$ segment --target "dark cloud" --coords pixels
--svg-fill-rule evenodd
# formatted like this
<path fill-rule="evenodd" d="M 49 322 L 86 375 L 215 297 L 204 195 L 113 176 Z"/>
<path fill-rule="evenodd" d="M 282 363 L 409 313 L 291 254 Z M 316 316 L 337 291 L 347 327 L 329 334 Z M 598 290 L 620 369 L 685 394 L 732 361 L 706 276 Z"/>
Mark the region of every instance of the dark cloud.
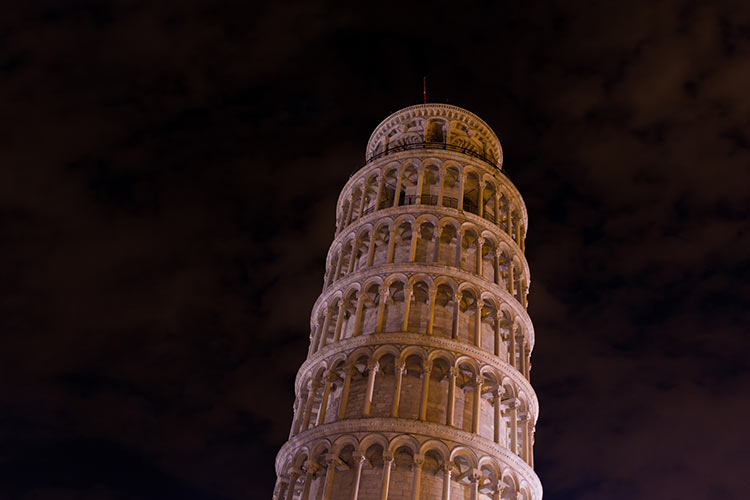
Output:
<path fill-rule="evenodd" d="M 528 253 L 532 274 L 530 310 L 537 332 L 533 377 L 543 411 L 537 428 L 536 463 L 548 499 L 744 498 L 748 489 L 748 375 L 745 335 L 749 321 L 750 109 L 750 27 L 745 3 L 670 2 L 418 5 L 271 2 L 267 5 L 187 2 L 163 7 L 140 2 L 45 2 L 6 8 L 0 34 L 0 286 L 0 407 L 0 497 L 21 499 L 268 498 L 274 483 L 273 458 L 289 432 L 295 371 L 306 355 L 310 307 L 320 291 L 338 191 L 363 160 L 365 142 L 374 126 L 392 111 L 421 100 L 421 77 L 427 73 L 430 100 L 452 102 L 478 113 L 497 131 L 504 145 L 506 168 L 526 199 L 530 215 Z"/>

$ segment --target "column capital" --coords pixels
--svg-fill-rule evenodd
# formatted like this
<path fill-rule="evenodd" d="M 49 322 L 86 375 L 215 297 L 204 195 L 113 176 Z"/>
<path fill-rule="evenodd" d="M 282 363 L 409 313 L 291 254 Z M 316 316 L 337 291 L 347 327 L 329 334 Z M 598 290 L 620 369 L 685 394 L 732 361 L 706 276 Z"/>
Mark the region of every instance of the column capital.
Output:
<path fill-rule="evenodd" d="M 429 374 L 430 374 L 434 366 L 432 361 L 424 361 L 423 364 L 423 369 L 424 373 Z"/>
<path fill-rule="evenodd" d="M 379 370 L 379 361 L 372 358 L 368 360 L 367 365 L 368 370 L 374 371 L 377 373 Z"/>
<path fill-rule="evenodd" d="M 339 376 L 334 370 L 330 369 L 326 372 L 325 378 L 327 383 L 332 383 L 341 380 Z"/>
<path fill-rule="evenodd" d="M 311 460 L 308 460 L 304 463 L 303 468 L 304 466 L 304 471 L 308 474 L 313 474 L 318 471 L 320 467 L 318 463 Z"/>
<path fill-rule="evenodd" d="M 458 376 L 459 372 L 459 370 L 457 367 L 453 366 L 452 365 L 449 369 L 449 376 L 454 377 L 454 378 Z"/>
<path fill-rule="evenodd" d="M 414 464 L 419 468 L 423 466 L 425 458 L 425 456 L 421 454 L 417 454 L 413 456 L 414 460 Z"/>
<path fill-rule="evenodd" d="M 475 468 L 470 472 L 468 476 L 469 480 L 473 483 L 481 481 L 483 475 L 480 469 Z"/>
<path fill-rule="evenodd" d="M 392 452 L 388 451 L 384 451 L 383 454 L 383 459 L 389 466 L 393 463 L 394 459 L 394 456 Z"/>
<path fill-rule="evenodd" d="M 405 360 L 401 358 L 397 358 L 394 363 L 396 372 L 400 372 L 403 374 L 406 370 L 406 362 Z"/>

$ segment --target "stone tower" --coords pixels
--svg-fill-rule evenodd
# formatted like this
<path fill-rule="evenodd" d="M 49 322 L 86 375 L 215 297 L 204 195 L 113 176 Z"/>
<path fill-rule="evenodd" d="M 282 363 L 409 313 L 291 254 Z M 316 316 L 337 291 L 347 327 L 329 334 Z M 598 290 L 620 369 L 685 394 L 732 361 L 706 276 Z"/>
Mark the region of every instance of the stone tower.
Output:
<path fill-rule="evenodd" d="M 289 439 L 276 456 L 276 500 L 392 500 L 445 499 L 541 500 L 543 489 L 533 469 L 533 435 L 538 412 L 538 401 L 529 380 L 530 354 L 534 345 L 534 330 L 526 310 L 529 272 L 523 249 L 528 216 L 521 195 L 502 171 L 502 151 L 498 138 L 485 122 L 470 112 L 452 105 L 428 104 L 407 107 L 386 118 L 374 131 L 367 145 L 365 165 L 348 180 L 338 200 L 335 237 L 328 255 L 323 290 L 312 310 L 309 352 L 296 377 L 294 417 Z"/>

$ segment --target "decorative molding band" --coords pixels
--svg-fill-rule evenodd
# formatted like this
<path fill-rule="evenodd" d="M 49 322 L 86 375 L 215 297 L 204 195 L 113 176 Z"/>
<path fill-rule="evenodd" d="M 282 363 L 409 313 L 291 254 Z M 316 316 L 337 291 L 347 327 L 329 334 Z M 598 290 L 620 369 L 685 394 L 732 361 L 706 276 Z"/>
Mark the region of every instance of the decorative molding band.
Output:
<path fill-rule="evenodd" d="M 382 121 L 375 129 L 368 140 L 366 151 L 368 157 L 372 156 L 373 151 L 378 141 L 382 139 L 390 132 L 405 122 L 412 119 L 437 117 L 452 121 L 460 121 L 482 137 L 491 145 L 498 163 L 498 168 L 502 168 L 503 158 L 502 147 L 496 134 L 483 120 L 473 113 L 457 106 L 444 104 L 419 104 L 404 108 L 393 113 Z"/>

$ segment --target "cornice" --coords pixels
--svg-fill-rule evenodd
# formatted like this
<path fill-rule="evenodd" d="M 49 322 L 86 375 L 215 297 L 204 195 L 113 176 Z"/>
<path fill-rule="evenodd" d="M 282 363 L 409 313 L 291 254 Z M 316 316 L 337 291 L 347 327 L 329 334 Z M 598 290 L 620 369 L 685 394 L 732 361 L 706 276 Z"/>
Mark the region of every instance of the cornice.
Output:
<path fill-rule="evenodd" d="M 497 167 L 502 169 L 503 157 L 502 148 L 498 137 L 486 122 L 470 111 L 453 105 L 433 103 L 410 106 L 394 112 L 386 118 L 374 129 L 367 143 L 366 157 L 370 157 L 377 142 L 393 129 L 406 121 L 417 118 L 439 117 L 452 121 L 461 121 L 481 135 L 493 148 L 498 163 Z"/>

